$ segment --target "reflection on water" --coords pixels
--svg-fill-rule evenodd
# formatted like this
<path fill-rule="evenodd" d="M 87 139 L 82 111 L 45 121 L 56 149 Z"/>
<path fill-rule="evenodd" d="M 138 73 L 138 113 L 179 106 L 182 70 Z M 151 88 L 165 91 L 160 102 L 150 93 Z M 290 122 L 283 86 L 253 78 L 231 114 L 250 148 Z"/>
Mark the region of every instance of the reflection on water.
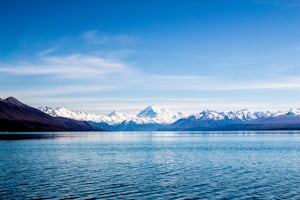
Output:
<path fill-rule="evenodd" d="M 259 199 L 272 199 L 277 198 L 298 199 L 300 195 L 300 134 L 296 132 L 158 132 L 96 132 L 92 133 L 80 132 L 78 133 L 49 133 L 37 134 L 28 133 L 0 134 L 0 193 L 1 199 L 39 199 L 43 198 L 58 199 L 72 198 L 77 199 L 121 199 L 137 199 L 141 198 L 152 199 L 196 198 Z"/>

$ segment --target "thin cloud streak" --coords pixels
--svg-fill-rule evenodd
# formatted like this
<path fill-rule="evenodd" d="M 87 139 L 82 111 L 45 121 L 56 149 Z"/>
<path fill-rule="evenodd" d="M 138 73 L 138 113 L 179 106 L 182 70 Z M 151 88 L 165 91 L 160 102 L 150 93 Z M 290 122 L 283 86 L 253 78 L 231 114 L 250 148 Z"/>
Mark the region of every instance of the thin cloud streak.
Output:
<path fill-rule="evenodd" d="M 110 60 L 94 56 L 75 54 L 74 55 L 60 56 L 48 56 L 46 55 L 38 57 L 38 62 L 33 62 L 17 61 L 10 63 L 0 63 L 0 72 L 5 73 L 17 75 L 54 75 L 65 78 L 74 78 L 78 79 L 95 77 L 100 76 L 112 74 L 130 74 L 133 70 L 133 69 L 120 62 Z"/>
<path fill-rule="evenodd" d="M 242 90 L 258 90 L 295 89 L 300 89 L 300 77 L 288 77 L 280 78 L 265 80 L 254 80 L 246 82 L 241 81 L 237 82 L 233 80 L 228 80 L 223 78 L 204 76 L 157 76 L 147 75 L 140 80 L 140 84 L 144 87 L 150 89 L 172 90 L 211 91 L 219 91 Z"/>
<path fill-rule="evenodd" d="M 240 81 L 231 80 L 214 76 L 194 75 L 166 75 L 148 74 L 138 70 L 123 62 L 111 60 L 91 55 L 75 54 L 60 56 L 47 55 L 55 49 L 50 49 L 40 53 L 37 57 L 35 62 L 31 62 L 22 60 L 18 60 L 8 63 L 0 63 L 0 73 L 4 73 L 17 76 L 21 75 L 25 76 L 30 75 L 41 75 L 53 77 L 57 79 L 63 79 L 86 80 L 79 85 L 73 84 L 69 88 L 64 86 L 65 93 L 81 92 L 88 91 L 92 92 L 100 91 L 104 88 L 109 89 L 113 91 L 127 87 L 133 90 L 147 90 L 170 91 L 175 90 L 198 91 L 219 91 L 242 90 L 279 90 L 283 89 L 300 90 L 300 76 L 265 77 L 265 80 L 256 80 Z M 61 93 L 64 89 L 50 86 L 49 91 L 56 90 L 57 94 Z M 101 87 L 96 86 L 101 84 Z"/>
<path fill-rule="evenodd" d="M 2 86 L 1 95 L 8 96 L 15 96 L 34 106 L 50 105 L 51 106 L 64 106 L 72 108 L 81 108 L 92 113 L 101 114 L 106 114 L 114 110 L 119 110 L 123 112 L 136 112 L 151 104 L 160 105 L 169 109 L 189 113 L 200 111 L 205 109 L 228 110 L 248 108 L 254 110 L 285 108 L 296 105 L 297 101 L 286 102 L 285 107 L 281 106 L 277 101 L 273 104 L 263 99 L 258 103 L 240 99 L 232 99 L 228 103 L 229 97 L 224 95 L 224 99 L 220 98 L 209 98 L 205 95 L 200 98 L 202 93 L 214 91 L 215 93 L 213 97 L 222 97 L 219 92 L 230 93 L 228 92 L 253 91 L 257 92 L 262 90 L 271 91 L 291 90 L 300 91 L 300 76 L 267 76 L 263 79 L 259 80 L 254 79 L 236 80 L 230 79 L 223 77 L 199 75 L 190 75 L 152 74 L 137 70 L 127 63 L 104 58 L 93 55 L 79 54 L 73 54 L 62 56 L 49 55 L 56 49 L 49 49 L 37 55 L 36 61 L 16 60 L 13 62 L 4 63 L 0 64 L 0 77 L 9 74 L 12 79 L 17 78 L 21 75 L 24 76 L 32 75 L 38 77 L 43 74 L 43 79 L 49 79 L 45 84 L 19 88 L 16 86 Z M 192 92 L 194 98 L 184 98 L 184 92 Z"/>

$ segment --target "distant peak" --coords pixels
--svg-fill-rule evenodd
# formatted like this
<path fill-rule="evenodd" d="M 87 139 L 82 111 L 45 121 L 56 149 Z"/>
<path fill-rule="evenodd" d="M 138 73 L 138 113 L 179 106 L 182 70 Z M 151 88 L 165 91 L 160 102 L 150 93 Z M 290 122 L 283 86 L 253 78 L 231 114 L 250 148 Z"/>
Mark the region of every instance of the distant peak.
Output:
<path fill-rule="evenodd" d="M 148 118 L 154 118 L 158 116 L 159 115 L 170 115 L 171 112 L 169 110 L 162 108 L 159 107 L 154 105 L 151 105 L 147 107 L 138 113 L 137 117 Z"/>
<path fill-rule="evenodd" d="M 286 113 L 289 115 L 300 115 L 300 109 L 298 108 L 290 108 L 288 112 Z"/>
<path fill-rule="evenodd" d="M 9 97 L 1 101 L 5 101 L 4 102 L 16 105 L 24 105 L 24 104 L 20 102 L 20 101 L 15 98 L 11 96 L 12 97 Z"/>
<path fill-rule="evenodd" d="M 300 111 L 300 108 L 290 108 L 290 111 L 296 112 Z"/>
<path fill-rule="evenodd" d="M 157 110 L 158 110 L 155 106 L 151 105 L 147 107 L 138 113 L 140 114 L 136 115 L 139 117 L 146 117 L 153 118 L 157 116 Z"/>
<path fill-rule="evenodd" d="M 107 116 L 113 117 L 111 116 L 117 116 L 121 114 L 117 111 L 114 111 L 112 112 Z"/>
<path fill-rule="evenodd" d="M 144 110 L 157 110 L 158 108 L 158 107 L 154 105 L 149 105 L 151 106 L 147 106 Z"/>
<path fill-rule="evenodd" d="M 217 111 L 205 109 L 206 110 L 201 111 L 200 114 L 207 114 L 216 113 Z"/>
<path fill-rule="evenodd" d="M 5 100 L 9 101 L 13 100 L 17 100 L 15 97 L 11 96 L 5 99 Z"/>

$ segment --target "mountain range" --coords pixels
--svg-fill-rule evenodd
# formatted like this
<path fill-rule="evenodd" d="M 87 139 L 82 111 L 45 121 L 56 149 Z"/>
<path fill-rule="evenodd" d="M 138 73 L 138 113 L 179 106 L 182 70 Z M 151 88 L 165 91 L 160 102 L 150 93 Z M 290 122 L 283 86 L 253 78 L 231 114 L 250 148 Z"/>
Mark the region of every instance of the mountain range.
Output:
<path fill-rule="evenodd" d="M 108 115 L 101 115 L 89 114 L 83 111 L 71 111 L 65 108 L 58 108 L 54 109 L 49 107 L 41 107 L 40 110 L 54 117 L 66 117 L 81 120 L 88 121 L 94 125 L 105 130 L 118 131 L 146 131 L 164 130 L 183 131 L 188 130 L 199 131 L 210 130 L 208 131 L 219 130 L 287 130 L 296 130 L 300 129 L 300 109 L 292 109 L 285 111 L 269 112 L 271 111 L 251 111 L 244 109 L 235 111 L 221 112 L 210 110 L 205 110 L 195 114 L 187 115 L 180 112 L 173 112 L 166 109 L 155 106 L 148 106 L 136 115 L 126 114 L 114 111 Z"/>
<path fill-rule="evenodd" d="M 204 131 L 257 130 L 300 130 L 300 109 L 292 109 L 285 111 L 269 112 L 271 111 L 250 111 L 245 109 L 235 111 L 221 112 L 210 110 L 205 110 L 195 114 L 186 115 L 180 112 L 173 112 L 166 109 L 155 106 L 149 106 L 144 109 L 135 115 L 122 113 L 115 111 L 107 115 L 99 115 L 87 113 L 83 111 L 72 111 L 65 108 L 61 108 L 41 107 L 37 109 L 22 103 L 13 97 L 4 99 L 0 99 L 0 131 L 104 131 L 102 130 L 111 131 Z"/>

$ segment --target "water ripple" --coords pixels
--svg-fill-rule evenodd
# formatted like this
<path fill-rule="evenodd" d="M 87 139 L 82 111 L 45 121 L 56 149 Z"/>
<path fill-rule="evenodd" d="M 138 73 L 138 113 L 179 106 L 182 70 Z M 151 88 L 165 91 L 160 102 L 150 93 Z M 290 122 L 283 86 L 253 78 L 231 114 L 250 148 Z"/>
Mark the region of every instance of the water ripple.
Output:
<path fill-rule="evenodd" d="M 48 136 L 44 139 L 18 140 L 0 141 L 0 199 L 155 199 L 300 199 L 300 135 L 257 135 L 233 136 L 228 134 L 224 136 L 203 136 L 185 135 L 184 140 L 178 135 L 172 139 L 156 134 L 136 136 L 131 142 L 130 136 L 125 135 L 126 140 L 122 141 L 116 137 L 98 136 L 93 140 L 85 133 L 89 140 L 81 135 L 77 138 L 64 136 L 62 140 L 58 136 L 52 137 Z M 44 138 L 35 136 L 30 138 Z"/>

